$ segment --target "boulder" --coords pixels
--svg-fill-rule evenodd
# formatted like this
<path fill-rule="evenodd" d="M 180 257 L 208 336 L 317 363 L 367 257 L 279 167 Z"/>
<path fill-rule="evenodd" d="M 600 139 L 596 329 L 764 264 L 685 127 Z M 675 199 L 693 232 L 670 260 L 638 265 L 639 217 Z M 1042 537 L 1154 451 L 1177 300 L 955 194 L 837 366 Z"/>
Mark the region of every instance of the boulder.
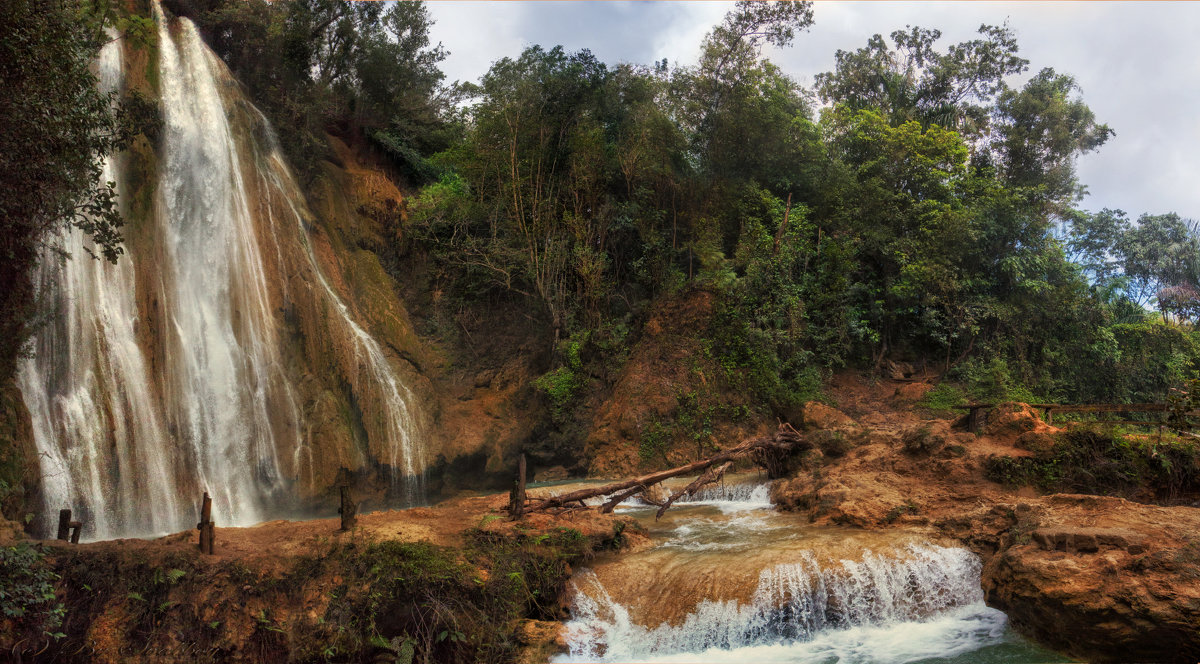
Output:
<path fill-rule="evenodd" d="M 915 372 L 914 368 L 911 363 L 903 362 L 896 362 L 889 360 L 883 365 L 882 370 L 883 375 L 893 380 L 901 381 L 911 378 Z"/>
<path fill-rule="evenodd" d="M 853 419 L 836 409 L 816 401 L 809 401 L 801 409 L 800 417 L 802 426 L 807 430 L 857 428 L 858 424 Z"/>
<path fill-rule="evenodd" d="M 944 421 L 936 420 L 911 427 L 903 432 L 901 436 L 901 442 L 906 453 L 915 456 L 927 456 L 940 452 L 953 440 L 951 436 L 950 425 Z"/>
<path fill-rule="evenodd" d="M 1103 542 L 1129 541 L 1125 534 L 1058 528 L 1034 531 L 1032 543 L 1008 547 L 993 557 L 984 567 L 983 584 L 987 604 L 1006 612 L 1015 628 L 1049 646 L 1097 662 L 1153 661 L 1158 662 L 1200 662 L 1200 583 L 1196 583 L 1196 563 L 1183 561 L 1191 552 L 1178 549 L 1138 555 L 1127 549 L 1106 548 Z M 1072 553 L 1057 549 L 1068 544 L 1076 550 Z M 1128 544 L 1134 551 L 1140 545 Z M 1047 551 L 1048 543 L 1057 547 Z"/>
<path fill-rule="evenodd" d="M 1019 436 L 1029 432 L 1044 433 L 1054 429 L 1042 421 L 1037 411 L 1028 405 L 1020 402 L 1008 402 L 1000 404 L 988 411 L 985 431 L 988 435 L 997 436 L 1002 436 L 1006 435 Z"/>

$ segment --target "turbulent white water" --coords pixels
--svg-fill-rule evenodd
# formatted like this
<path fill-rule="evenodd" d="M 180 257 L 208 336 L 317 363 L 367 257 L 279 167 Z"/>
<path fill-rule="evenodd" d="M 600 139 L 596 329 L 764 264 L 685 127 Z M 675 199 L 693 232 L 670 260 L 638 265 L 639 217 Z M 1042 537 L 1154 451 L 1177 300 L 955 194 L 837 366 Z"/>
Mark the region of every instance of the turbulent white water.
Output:
<path fill-rule="evenodd" d="M 180 509 L 171 485 L 171 458 L 158 452 L 166 437 L 160 410 L 155 407 L 145 357 L 138 343 L 134 259 L 127 254 L 116 265 L 88 258 L 85 248 L 91 246 L 81 229 L 64 232 L 58 246 L 74 258 L 65 260 L 49 250 L 44 251 L 35 280 L 47 321 L 35 339 L 33 358 L 23 361 L 17 380 L 32 419 L 35 444 L 39 450 L 44 500 L 49 509 L 87 504 L 89 521 L 98 533 L 151 531 L 178 518 Z M 98 58 L 98 79 L 103 92 L 117 91 L 122 83 L 122 47 L 118 40 L 105 45 Z M 118 197 L 123 193 L 114 157 L 104 162 L 103 179 L 118 182 Z M 123 484 L 121 491 L 111 490 L 114 477 Z"/>
<path fill-rule="evenodd" d="M 572 622 L 568 623 L 569 654 L 555 661 L 820 661 L 907 661 L 973 649 L 1004 633 L 1004 614 L 985 607 L 979 584 L 979 562 L 973 554 L 962 549 L 911 545 L 907 549 L 883 554 L 867 552 L 861 560 L 822 563 L 809 553 L 794 562 L 762 570 L 751 602 L 704 600 L 680 623 L 646 627 L 631 622 L 628 610 L 612 599 L 594 575 L 586 574 L 577 580 Z"/>
<path fill-rule="evenodd" d="M 725 513 L 741 512 L 751 510 L 771 508 L 769 484 L 743 482 L 739 483 L 723 483 L 704 487 L 692 495 L 686 495 L 676 501 L 676 505 L 688 504 L 713 506 Z M 646 504 L 639 499 L 635 498 L 629 503 L 633 505 Z"/>
<path fill-rule="evenodd" d="M 276 434 L 297 436 L 296 407 L 279 355 L 279 343 L 268 295 L 264 264 L 242 174 L 241 157 L 217 86 L 220 64 L 205 46 L 190 23 L 184 23 L 174 36 L 159 15 L 161 93 L 164 125 L 159 189 L 164 213 L 158 216 L 165 252 L 161 273 L 165 316 L 171 321 L 172 334 L 166 339 L 164 397 L 167 419 L 185 447 L 175 451 L 196 468 L 198 482 L 213 494 L 214 518 L 222 522 L 253 523 L 262 519 L 263 498 L 279 488 L 280 476 L 274 443 Z M 288 418 L 279 430 L 273 429 L 270 416 L 273 411 Z"/>
<path fill-rule="evenodd" d="M 981 561 L 968 550 L 934 544 L 902 532 L 869 532 L 809 526 L 803 518 L 775 511 L 769 501 L 769 484 L 736 481 L 708 488 L 671 508 L 660 521 L 653 518 L 654 506 L 633 504 L 624 509 L 646 528 L 654 546 L 601 563 L 593 570 L 580 570 L 571 581 L 571 620 L 565 624 L 568 650 L 552 662 L 777 662 L 781 663 L 1042 662 L 1063 660 L 1020 640 L 1007 629 L 1006 615 L 985 605 L 980 583 Z"/>
<path fill-rule="evenodd" d="M 214 518 L 221 524 L 250 524 L 264 519 L 286 501 L 287 490 L 327 460 L 314 457 L 297 392 L 298 370 L 282 358 L 282 313 L 302 301 L 318 320 L 306 321 L 303 328 L 329 343 L 325 363 L 352 398 L 367 439 L 340 454 L 362 467 L 375 463 L 390 469 L 397 491 L 410 503 L 421 501 L 425 460 L 421 442 L 422 419 L 412 396 L 379 344 L 354 317 L 351 307 L 333 289 L 310 245 L 304 220 L 312 217 L 262 117 L 242 97 L 237 85 L 188 20 L 167 20 L 156 2 L 162 120 L 153 217 L 126 228 L 127 241 L 140 245 L 141 264 L 128 251 L 115 266 L 86 258 L 82 232 L 65 233 L 60 245 L 75 258 L 63 261 L 46 254 L 37 274 L 39 300 L 49 322 L 34 338 L 34 357 L 23 362 L 17 379 L 31 417 L 43 475 L 42 492 L 48 513 L 67 506 L 83 516 L 91 537 L 162 533 L 194 526 L 199 493 L 207 490 L 214 499 Z M 103 48 L 97 68 L 105 91 L 122 87 L 122 43 L 115 41 Z M 105 177 L 118 183 L 118 194 L 130 189 L 116 157 L 106 166 Z"/>

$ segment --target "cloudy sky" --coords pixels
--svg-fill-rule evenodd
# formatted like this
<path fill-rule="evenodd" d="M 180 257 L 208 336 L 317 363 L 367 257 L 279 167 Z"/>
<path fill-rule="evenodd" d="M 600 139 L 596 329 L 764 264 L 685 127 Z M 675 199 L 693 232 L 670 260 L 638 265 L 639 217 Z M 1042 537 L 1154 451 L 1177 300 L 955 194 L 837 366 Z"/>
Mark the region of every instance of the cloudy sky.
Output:
<path fill-rule="evenodd" d="M 1079 175 L 1091 194 L 1083 202 L 1084 209 L 1121 208 L 1132 215 L 1174 211 L 1186 217 L 1200 218 L 1200 47 L 1200 2 L 845 2 L 819 1 L 814 4 L 814 24 L 809 32 L 799 35 L 791 47 L 767 55 L 803 85 L 811 86 L 814 74 L 832 69 L 836 50 L 860 48 L 873 33 L 887 34 L 908 24 L 942 30 L 941 47 L 972 38 L 981 23 L 999 24 L 1007 20 L 1017 34 L 1022 56 L 1029 60 L 1031 73 L 1048 66 L 1075 77 L 1096 117 L 1117 132 L 1105 146 L 1079 160 Z M 562 45 L 568 50 L 590 48 L 602 61 L 646 63 L 664 58 L 679 64 L 695 63 L 703 36 L 732 5 L 724 2 L 465 2 L 439 0 L 427 4 L 436 22 L 431 38 L 444 44 L 451 54 L 442 66 L 450 80 L 476 80 L 498 58 L 517 55 L 526 45 Z"/>

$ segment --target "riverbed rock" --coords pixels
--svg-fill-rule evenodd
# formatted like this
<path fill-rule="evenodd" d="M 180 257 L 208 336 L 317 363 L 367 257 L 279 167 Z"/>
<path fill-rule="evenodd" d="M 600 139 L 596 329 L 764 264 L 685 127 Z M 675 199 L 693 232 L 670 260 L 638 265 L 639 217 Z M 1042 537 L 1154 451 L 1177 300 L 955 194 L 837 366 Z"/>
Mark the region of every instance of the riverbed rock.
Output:
<path fill-rule="evenodd" d="M 860 387 L 832 395 L 844 404 L 855 395 L 854 412 L 879 431 L 898 432 L 900 440 L 874 435 L 842 457 L 825 456 L 820 463 L 773 483 L 770 499 L 782 509 L 800 512 L 819 525 L 845 524 L 865 528 L 897 528 L 955 539 L 978 554 L 983 562 L 982 585 L 988 605 L 1005 611 L 1015 629 L 1048 647 L 1088 661 L 1200 661 L 1200 509 L 1183 506 L 1165 507 L 1105 496 L 1068 494 L 1039 495 L 1031 486 L 1015 490 L 992 482 L 983 473 L 991 456 L 1025 457 L 1049 451 L 1061 430 L 1046 424 L 1029 405 L 1013 403 L 997 407 L 980 435 L 959 432 L 934 420 L 918 421 L 912 414 L 892 410 L 890 393 L 878 396 Z M 946 436 L 942 450 L 927 455 L 925 437 L 935 432 Z"/>
<path fill-rule="evenodd" d="M 1102 548 L 1115 548 L 1124 550 L 1134 555 L 1142 553 L 1146 550 L 1144 535 L 1129 529 L 1068 526 L 1062 526 L 1051 528 L 1039 528 L 1031 534 L 1032 541 L 1048 551 L 1086 552 L 1096 552 Z"/>
<path fill-rule="evenodd" d="M 1163 661 L 1196 662 L 1200 654 L 1200 575 L 1197 571 L 1200 549 L 1194 546 L 1164 550 L 1153 554 L 1134 555 L 1125 549 L 1101 547 L 1093 534 L 1071 534 L 1074 551 L 1048 550 L 1040 542 L 1013 546 L 994 556 L 985 569 L 983 584 L 988 604 L 1005 611 L 1016 628 L 1049 645 L 1095 661 Z"/>
<path fill-rule="evenodd" d="M 560 622 L 554 621 L 526 620 L 521 622 L 516 631 L 516 636 L 519 642 L 528 646 L 535 646 L 552 644 L 565 645 L 563 633 L 564 625 Z"/>
<path fill-rule="evenodd" d="M 534 475 L 535 481 L 539 482 L 558 481 L 564 480 L 569 477 L 569 473 L 565 467 L 559 465 L 544 469 L 539 469 Z"/>

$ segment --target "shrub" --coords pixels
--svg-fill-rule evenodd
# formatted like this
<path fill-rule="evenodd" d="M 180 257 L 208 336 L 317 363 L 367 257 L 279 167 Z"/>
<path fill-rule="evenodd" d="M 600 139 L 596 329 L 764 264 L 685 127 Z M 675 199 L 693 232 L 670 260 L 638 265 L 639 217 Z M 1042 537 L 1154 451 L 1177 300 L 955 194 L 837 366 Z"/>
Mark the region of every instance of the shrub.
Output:
<path fill-rule="evenodd" d="M 1059 435 L 1054 445 L 1031 457 L 992 457 L 985 463 L 985 475 L 991 480 L 1011 486 L 1033 485 L 1047 492 L 1071 492 L 1136 497 L 1149 491 L 1158 500 L 1172 500 L 1200 492 L 1200 449 L 1195 442 L 1169 438 L 1133 437 L 1097 427 L 1077 427 Z"/>
<path fill-rule="evenodd" d="M 951 411 L 957 406 L 965 405 L 968 401 L 965 393 L 958 387 L 949 383 L 942 382 L 929 391 L 918 401 L 917 406 L 924 409 L 937 412 L 946 411 Z"/>
<path fill-rule="evenodd" d="M 544 374 L 533 382 L 534 386 L 545 394 L 550 402 L 552 417 L 558 422 L 565 420 L 578 394 L 584 385 L 585 372 L 580 356 L 581 341 L 573 339 L 563 344 L 564 365 Z"/>
<path fill-rule="evenodd" d="M 0 547 L 0 611 L 6 619 L 12 621 L 23 636 L 37 638 L 63 636 L 57 631 L 62 624 L 65 613 L 64 607 L 56 598 L 54 584 L 58 577 L 44 560 L 44 552 L 26 543 L 21 543 L 13 546 Z"/>

